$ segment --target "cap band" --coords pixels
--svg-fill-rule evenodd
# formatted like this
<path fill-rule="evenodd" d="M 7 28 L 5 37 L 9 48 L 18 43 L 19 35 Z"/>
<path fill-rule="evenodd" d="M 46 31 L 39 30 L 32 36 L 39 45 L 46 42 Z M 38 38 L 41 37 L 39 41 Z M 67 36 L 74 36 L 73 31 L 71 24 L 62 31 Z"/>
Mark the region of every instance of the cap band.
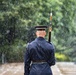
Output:
<path fill-rule="evenodd" d="M 36 30 L 44 30 L 48 27 L 46 26 L 42 26 L 44 25 L 40 26 L 36 26 L 36 28 L 35 26 Z"/>

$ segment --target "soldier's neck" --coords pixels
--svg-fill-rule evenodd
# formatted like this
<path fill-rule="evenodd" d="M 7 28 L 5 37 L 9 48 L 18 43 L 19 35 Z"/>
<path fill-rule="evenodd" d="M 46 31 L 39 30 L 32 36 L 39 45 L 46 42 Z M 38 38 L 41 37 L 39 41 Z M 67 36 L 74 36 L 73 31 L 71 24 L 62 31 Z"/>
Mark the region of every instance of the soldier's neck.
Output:
<path fill-rule="evenodd" d="M 44 38 L 46 36 L 44 35 L 37 35 L 37 37 L 41 37 Z"/>

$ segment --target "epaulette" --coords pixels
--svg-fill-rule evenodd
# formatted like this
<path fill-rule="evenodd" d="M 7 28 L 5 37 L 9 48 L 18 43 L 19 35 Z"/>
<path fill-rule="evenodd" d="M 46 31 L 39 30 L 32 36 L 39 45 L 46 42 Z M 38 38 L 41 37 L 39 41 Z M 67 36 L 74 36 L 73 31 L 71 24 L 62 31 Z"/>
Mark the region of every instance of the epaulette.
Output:
<path fill-rule="evenodd" d="M 45 41 L 48 43 L 52 45 L 52 42 Z"/>
<path fill-rule="evenodd" d="M 46 41 L 53 46 L 54 46 L 52 42 L 50 42 Z"/>

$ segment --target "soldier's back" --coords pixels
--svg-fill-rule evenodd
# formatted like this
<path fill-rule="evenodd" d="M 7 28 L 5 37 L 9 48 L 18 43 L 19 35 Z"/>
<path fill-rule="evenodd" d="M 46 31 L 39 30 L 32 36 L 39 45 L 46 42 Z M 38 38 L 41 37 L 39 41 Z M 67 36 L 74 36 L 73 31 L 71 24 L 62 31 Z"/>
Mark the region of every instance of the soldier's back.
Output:
<path fill-rule="evenodd" d="M 48 59 L 50 58 L 51 50 L 53 50 L 53 48 L 52 44 L 50 44 L 43 38 L 40 37 L 34 40 L 34 41 L 29 44 L 30 49 L 29 47 L 30 53 L 30 55 L 32 63 L 30 71 L 30 75 L 43 75 L 41 74 L 46 75 L 52 75 L 52 72 L 48 63 Z"/>

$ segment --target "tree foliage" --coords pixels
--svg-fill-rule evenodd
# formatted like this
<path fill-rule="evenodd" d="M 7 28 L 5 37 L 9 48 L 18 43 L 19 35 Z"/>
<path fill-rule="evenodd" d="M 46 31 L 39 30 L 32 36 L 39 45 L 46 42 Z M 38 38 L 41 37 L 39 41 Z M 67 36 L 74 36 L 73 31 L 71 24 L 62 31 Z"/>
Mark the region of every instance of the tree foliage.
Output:
<path fill-rule="evenodd" d="M 15 53 L 17 54 L 17 50 L 19 53 L 21 49 L 23 53 L 24 46 L 27 45 L 25 44 L 35 39 L 35 35 L 34 33 L 35 31 L 33 27 L 37 25 L 49 25 L 49 15 L 52 10 L 53 17 L 52 22 L 52 29 L 53 27 L 52 36 L 52 42 L 54 43 L 56 50 L 57 53 L 60 53 L 65 55 L 70 58 L 68 59 L 71 61 L 76 61 L 76 57 L 75 59 L 76 53 L 76 25 L 75 27 L 76 21 L 76 1 L 74 0 L 0 0 L 0 56 L 1 54 L 1 53 L 5 53 L 6 55 L 10 55 L 6 57 L 8 58 L 7 59 L 15 60 L 13 59 L 12 59 Z M 15 61 L 17 59 L 16 57 Z M 16 48 L 19 47 L 18 49 Z M 10 57 L 11 54 L 11 59 Z M 18 55 L 17 57 L 19 58 Z M 12 54 L 11 52 L 12 50 Z M 48 38 L 48 35 L 47 36 Z M 71 55 L 72 54 L 74 55 Z"/>

